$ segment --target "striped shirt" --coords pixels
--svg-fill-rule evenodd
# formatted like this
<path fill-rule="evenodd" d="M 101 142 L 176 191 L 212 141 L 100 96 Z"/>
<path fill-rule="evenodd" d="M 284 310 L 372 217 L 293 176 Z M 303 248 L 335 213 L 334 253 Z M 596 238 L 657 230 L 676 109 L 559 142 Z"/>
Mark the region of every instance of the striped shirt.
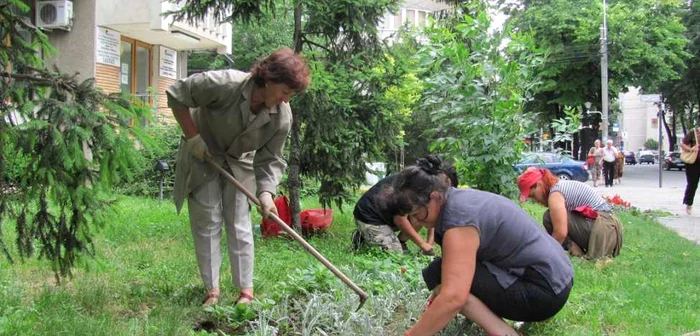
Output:
<path fill-rule="evenodd" d="M 599 212 L 611 212 L 611 208 L 603 198 L 602 196 L 598 194 L 594 188 L 582 182 L 570 180 L 561 180 L 550 189 L 550 194 L 556 192 L 560 192 L 563 196 L 565 200 L 565 206 L 568 212 L 580 206 L 587 205 Z"/>

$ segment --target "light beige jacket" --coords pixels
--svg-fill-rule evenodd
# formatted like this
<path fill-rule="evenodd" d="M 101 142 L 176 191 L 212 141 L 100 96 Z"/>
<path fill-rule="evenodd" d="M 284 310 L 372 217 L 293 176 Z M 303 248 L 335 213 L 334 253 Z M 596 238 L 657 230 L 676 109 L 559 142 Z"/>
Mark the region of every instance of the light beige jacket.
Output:
<path fill-rule="evenodd" d="M 234 70 L 219 70 L 196 74 L 178 81 L 166 90 L 169 108 L 178 105 L 188 107 L 200 134 L 207 145 L 212 158 L 222 166 L 228 165 L 236 178 L 257 196 L 264 190 L 276 195 L 276 188 L 286 168 L 286 163 L 282 156 L 283 148 L 291 127 L 292 113 L 288 103 L 281 103 L 272 108 L 264 108 L 256 115 L 252 114 L 250 107 L 252 90 L 255 84 L 250 74 Z M 206 162 L 201 162 L 185 152 L 182 141 L 176 159 L 176 173 L 174 191 L 174 197 L 178 214 L 186 196 L 208 181 L 219 177 L 219 173 Z"/>

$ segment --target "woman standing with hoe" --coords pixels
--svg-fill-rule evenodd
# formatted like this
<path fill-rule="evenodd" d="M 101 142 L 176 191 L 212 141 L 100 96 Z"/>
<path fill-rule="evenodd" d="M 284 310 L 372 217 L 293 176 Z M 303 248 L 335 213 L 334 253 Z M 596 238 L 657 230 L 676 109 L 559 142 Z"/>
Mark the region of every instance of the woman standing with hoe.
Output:
<path fill-rule="evenodd" d="M 174 195 L 178 213 L 187 199 L 190 223 L 200 275 L 207 290 L 203 305 L 207 306 L 217 303 L 220 295 L 219 274 L 221 263 L 220 244 L 223 228 L 225 228 L 233 282 L 240 291 L 235 303 L 247 303 L 253 300 L 254 244 L 247 197 L 204 160 L 208 156 L 251 190 L 255 190 L 261 205 L 261 214 L 267 219 L 271 213 L 278 214 L 273 199 L 286 166 L 283 156 L 283 148 L 291 127 L 292 111 L 288 103 L 291 96 L 306 89 L 310 83 L 310 71 L 305 61 L 289 48 L 282 48 L 272 53 L 252 67 L 250 73 L 233 70 L 207 71 L 178 81 L 166 90 L 169 105 L 185 136 L 178 152 Z"/>

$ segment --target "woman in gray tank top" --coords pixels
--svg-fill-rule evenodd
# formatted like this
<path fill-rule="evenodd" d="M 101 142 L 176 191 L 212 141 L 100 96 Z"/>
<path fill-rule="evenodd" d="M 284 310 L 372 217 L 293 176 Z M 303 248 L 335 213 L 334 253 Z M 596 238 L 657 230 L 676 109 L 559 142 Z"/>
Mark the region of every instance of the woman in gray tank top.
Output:
<path fill-rule="evenodd" d="M 435 240 L 442 248 L 442 258 L 436 258 L 422 273 L 429 290 L 434 290 L 423 316 L 405 335 L 434 335 L 459 313 L 482 327 L 488 334 L 505 335 L 518 335 L 504 319 L 533 322 L 547 319 L 555 315 L 565 305 L 573 284 L 573 270 L 570 260 L 557 242 L 544 232 L 532 218 L 514 202 L 502 196 L 473 189 L 459 189 L 448 186 L 438 158 L 419 159 L 417 165 L 408 167 L 398 174 L 391 197 L 394 206 L 411 221 L 435 228 Z"/>
<path fill-rule="evenodd" d="M 614 257 L 619 255 L 622 244 L 622 224 L 611 212 L 611 208 L 603 198 L 590 186 L 582 182 L 561 180 L 552 174 L 549 170 L 530 167 L 518 177 L 518 186 L 521 192 L 520 201 L 523 202 L 529 198 L 533 198 L 537 202 L 548 208 L 543 217 L 543 224 L 548 233 L 568 251 L 573 255 L 581 256 L 587 259 L 595 259 L 603 257 Z"/>

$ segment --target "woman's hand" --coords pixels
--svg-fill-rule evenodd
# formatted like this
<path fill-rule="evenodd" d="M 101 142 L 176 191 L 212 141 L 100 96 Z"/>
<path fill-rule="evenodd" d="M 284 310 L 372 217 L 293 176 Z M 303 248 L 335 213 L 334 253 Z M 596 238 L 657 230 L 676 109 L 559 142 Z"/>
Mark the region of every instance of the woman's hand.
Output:
<path fill-rule="evenodd" d="M 572 255 L 575 256 L 583 256 L 583 251 L 579 245 L 572 241 L 571 241 L 568 252 Z"/>
<path fill-rule="evenodd" d="M 407 334 L 412 335 L 433 335 L 437 333 L 454 318 L 467 302 L 476 265 L 476 255 L 480 242 L 479 234 L 476 228 L 472 226 L 452 228 L 446 231 L 443 239 L 442 250 L 443 254 L 440 292 L 418 322 Z"/>
<path fill-rule="evenodd" d="M 422 253 L 425 255 L 429 255 L 431 256 L 435 254 L 434 251 L 433 246 L 430 244 L 426 243 L 421 246 Z"/>

